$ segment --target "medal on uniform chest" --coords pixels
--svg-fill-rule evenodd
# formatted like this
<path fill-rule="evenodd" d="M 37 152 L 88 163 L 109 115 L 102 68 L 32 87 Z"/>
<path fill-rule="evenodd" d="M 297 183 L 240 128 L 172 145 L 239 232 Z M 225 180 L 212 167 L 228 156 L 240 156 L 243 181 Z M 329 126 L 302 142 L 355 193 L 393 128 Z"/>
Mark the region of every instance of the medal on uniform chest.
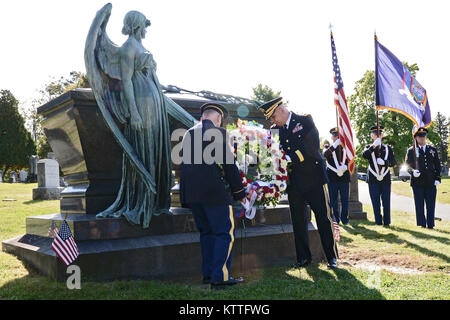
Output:
<path fill-rule="evenodd" d="M 303 129 L 303 126 L 299 124 L 301 123 L 297 123 L 293 130 L 292 129 L 292 133 L 295 133 Z"/>

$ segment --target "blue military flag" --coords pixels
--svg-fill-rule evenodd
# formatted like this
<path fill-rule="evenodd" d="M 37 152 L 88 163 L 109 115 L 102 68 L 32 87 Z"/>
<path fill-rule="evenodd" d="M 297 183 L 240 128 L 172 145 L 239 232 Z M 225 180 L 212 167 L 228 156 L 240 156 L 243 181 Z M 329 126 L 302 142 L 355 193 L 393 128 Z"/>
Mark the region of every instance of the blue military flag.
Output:
<path fill-rule="evenodd" d="M 415 126 L 414 131 L 421 127 L 429 127 L 431 124 L 431 114 L 426 90 L 420 84 L 396 56 L 392 54 L 389 50 L 379 43 L 375 35 L 376 65 L 375 71 L 376 81 L 376 105 L 377 109 L 387 109 L 404 115 L 414 122 Z"/>

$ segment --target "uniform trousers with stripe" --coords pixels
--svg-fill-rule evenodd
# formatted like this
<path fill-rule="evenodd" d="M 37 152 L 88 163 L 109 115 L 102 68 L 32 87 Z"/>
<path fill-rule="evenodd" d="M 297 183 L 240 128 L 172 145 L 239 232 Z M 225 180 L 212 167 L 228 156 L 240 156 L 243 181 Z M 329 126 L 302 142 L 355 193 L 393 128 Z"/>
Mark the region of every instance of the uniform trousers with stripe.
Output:
<path fill-rule="evenodd" d="M 203 277 L 211 277 L 211 282 L 217 282 L 228 281 L 230 277 L 229 271 L 231 266 L 232 254 L 232 250 L 234 239 L 234 224 L 232 207 L 228 205 L 216 205 L 190 204 L 195 222 L 200 234 L 200 239 L 202 258 L 202 269 Z"/>
<path fill-rule="evenodd" d="M 300 192 L 293 186 L 289 186 L 288 197 L 294 234 L 297 259 L 297 263 L 304 259 L 311 259 L 312 257 L 309 245 L 308 217 L 305 211 L 307 202 L 310 206 L 315 215 L 317 226 L 321 241 L 327 261 L 338 256 L 336 243 L 334 237 L 334 229 L 331 214 L 327 184 L 323 184 L 313 188 L 306 192 Z"/>

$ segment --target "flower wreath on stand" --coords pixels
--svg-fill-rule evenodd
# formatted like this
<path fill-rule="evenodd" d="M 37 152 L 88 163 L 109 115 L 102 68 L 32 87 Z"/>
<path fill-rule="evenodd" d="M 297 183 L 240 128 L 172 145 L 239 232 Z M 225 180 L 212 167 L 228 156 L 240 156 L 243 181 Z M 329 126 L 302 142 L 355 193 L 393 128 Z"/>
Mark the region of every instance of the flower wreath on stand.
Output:
<path fill-rule="evenodd" d="M 263 128 L 263 125 L 257 122 L 238 119 L 237 123 L 226 126 L 234 151 L 236 163 L 240 171 L 242 182 L 246 192 L 250 199 L 248 207 L 243 208 L 238 215 L 241 219 L 244 215 L 249 219 L 253 219 L 257 208 L 266 207 L 270 205 L 275 207 L 279 202 L 281 195 L 284 194 L 287 187 L 288 175 L 288 163 L 285 153 L 281 148 L 279 142 L 278 137 L 272 137 L 270 131 Z"/>

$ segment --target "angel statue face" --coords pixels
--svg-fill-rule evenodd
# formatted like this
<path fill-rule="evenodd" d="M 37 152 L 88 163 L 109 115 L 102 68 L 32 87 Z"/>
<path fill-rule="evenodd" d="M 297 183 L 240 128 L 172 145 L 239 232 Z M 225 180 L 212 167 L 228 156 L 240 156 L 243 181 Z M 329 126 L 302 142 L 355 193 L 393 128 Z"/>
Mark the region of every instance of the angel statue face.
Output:
<path fill-rule="evenodd" d="M 125 16 L 124 21 L 124 25 L 121 32 L 125 35 L 132 36 L 136 37 L 137 39 L 141 39 L 145 38 L 146 32 L 146 28 L 151 25 L 151 22 L 141 13 L 137 11 L 129 11 Z"/>

